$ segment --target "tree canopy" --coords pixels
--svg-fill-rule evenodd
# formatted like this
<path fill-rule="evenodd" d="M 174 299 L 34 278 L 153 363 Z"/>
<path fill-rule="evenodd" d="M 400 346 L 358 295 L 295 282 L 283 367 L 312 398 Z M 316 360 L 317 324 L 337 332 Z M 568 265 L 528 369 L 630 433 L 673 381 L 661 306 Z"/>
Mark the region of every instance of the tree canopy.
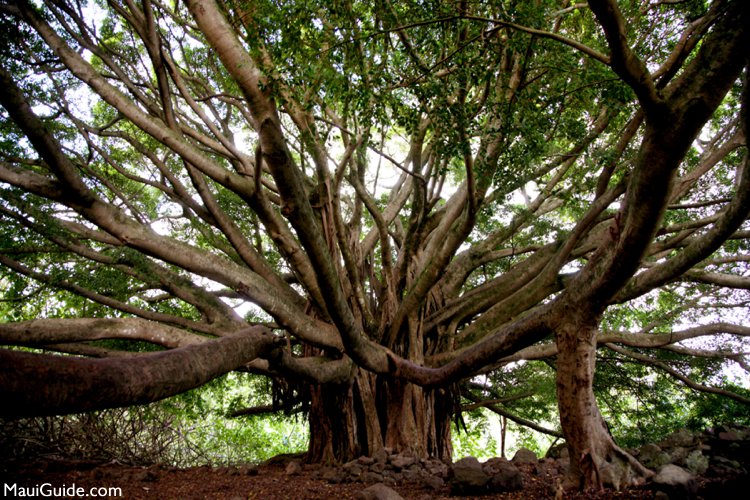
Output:
<path fill-rule="evenodd" d="M 319 422 L 333 405 L 357 399 L 347 418 L 360 421 L 357 438 L 325 449 L 335 456 L 371 452 L 383 444 L 401 447 L 422 435 L 422 453 L 446 454 L 441 418 L 457 414 L 462 397 L 520 421 L 512 403 L 535 394 L 534 377 L 553 371 L 563 434 L 571 447 L 611 461 L 626 454 L 585 427 L 586 418 L 620 419 L 614 395 L 670 380 L 696 391 L 726 397 L 747 411 L 750 393 L 725 381 L 727 368 L 748 372 L 748 326 L 750 177 L 747 156 L 748 7 L 741 1 L 512 1 L 204 1 L 1 2 L 0 224 L 1 342 L 0 386 L 6 415 L 21 416 L 79 411 L 159 400 L 238 368 L 270 376 L 278 389 L 278 407 L 304 404 Z M 584 462 L 572 474 L 588 475 Z"/>

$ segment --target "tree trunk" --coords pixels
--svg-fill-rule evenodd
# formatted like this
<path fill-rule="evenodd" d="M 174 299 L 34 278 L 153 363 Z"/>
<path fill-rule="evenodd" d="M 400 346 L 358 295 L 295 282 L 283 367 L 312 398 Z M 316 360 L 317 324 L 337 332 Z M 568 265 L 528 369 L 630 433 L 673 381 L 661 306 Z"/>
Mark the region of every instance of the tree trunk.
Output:
<path fill-rule="evenodd" d="M 651 473 L 631 456 L 617 446 L 609 432 L 598 408 L 593 389 L 596 353 L 596 321 L 569 321 L 557 329 L 556 338 L 558 347 L 557 378 L 558 403 L 562 428 L 570 453 L 570 467 L 566 486 L 581 489 L 611 487 L 617 489 L 629 485 L 637 484 Z"/>
<path fill-rule="evenodd" d="M 369 456 L 381 449 L 386 448 L 393 452 L 423 458 L 432 457 L 450 461 L 452 451 L 450 426 L 453 407 L 452 400 L 445 389 L 426 390 L 412 384 L 377 376 L 360 369 L 349 386 L 316 386 L 312 388 L 312 400 L 309 414 L 310 440 L 306 460 L 312 463 L 343 463 L 363 455 Z"/>

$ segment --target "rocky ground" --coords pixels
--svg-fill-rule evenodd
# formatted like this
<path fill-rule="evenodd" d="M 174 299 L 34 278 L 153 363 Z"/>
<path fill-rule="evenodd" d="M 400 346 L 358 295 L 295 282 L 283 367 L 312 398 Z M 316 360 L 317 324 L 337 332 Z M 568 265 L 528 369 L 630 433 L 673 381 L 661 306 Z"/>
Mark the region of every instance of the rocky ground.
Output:
<path fill-rule="evenodd" d="M 520 450 L 512 460 L 497 458 L 482 462 L 470 457 L 449 465 L 433 460 L 421 460 L 385 451 L 335 467 L 304 464 L 295 457 L 282 457 L 259 466 L 176 468 L 162 466 L 132 467 L 114 463 L 103 464 L 87 461 L 41 459 L 4 462 L 2 466 L 4 497 L 41 496 L 44 492 L 32 488 L 58 488 L 69 497 L 74 486 L 86 495 L 93 488 L 121 488 L 121 496 L 113 495 L 109 498 L 210 499 L 443 499 L 452 498 L 533 499 L 556 498 L 587 499 L 696 498 L 728 500 L 734 498 L 748 498 L 750 490 L 750 429 L 724 427 L 696 434 L 681 430 L 659 443 L 648 444 L 634 452 L 641 462 L 658 472 L 654 479 L 640 487 L 617 491 L 563 492 L 558 488 L 568 463 L 566 456 L 538 458 L 527 450 Z"/>

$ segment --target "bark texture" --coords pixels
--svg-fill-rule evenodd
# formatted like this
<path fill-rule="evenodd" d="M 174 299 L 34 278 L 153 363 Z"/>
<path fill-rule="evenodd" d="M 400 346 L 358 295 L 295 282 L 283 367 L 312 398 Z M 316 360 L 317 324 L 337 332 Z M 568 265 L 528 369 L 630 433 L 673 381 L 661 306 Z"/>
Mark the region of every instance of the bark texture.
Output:
<path fill-rule="evenodd" d="M 616 445 L 598 408 L 593 389 L 596 355 L 596 321 L 569 321 L 556 330 L 556 340 L 558 348 L 557 367 L 557 386 L 560 421 L 570 453 L 570 470 L 567 485 L 582 489 L 593 487 L 600 489 L 605 486 L 619 489 L 624 486 L 635 484 L 650 473 L 633 458 Z"/>
<path fill-rule="evenodd" d="M 4 349 L 0 350 L 0 398 L 3 402 L 0 414 L 5 417 L 24 417 L 72 413 L 148 403 L 181 393 L 204 384 L 221 375 L 238 368 L 273 348 L 277 342 L 277 337 L 258 329 L 196 345 L 156 353 L 105 359 L 92 359 L 31 353 Z"/>
<path fill-rule="evenodd" d="M 360 370 L 352 383 L 344 386 L 331 385 L 314 386 L 309 417 L 310 427 L 310 443 L 306 460 L 315 463 L 334 463 L 345 462 L 363 455 L 370 456 L 381 449 L 388 448 L 394 452 L 422 458 L 433 457 L 449 461 L 452 455 L 451 434 L 451 420 L 454 410 L 451 399 L 445 389 L 434 389 L 428 390 L 407 382 L 395 379 L 388 379 Z"/>

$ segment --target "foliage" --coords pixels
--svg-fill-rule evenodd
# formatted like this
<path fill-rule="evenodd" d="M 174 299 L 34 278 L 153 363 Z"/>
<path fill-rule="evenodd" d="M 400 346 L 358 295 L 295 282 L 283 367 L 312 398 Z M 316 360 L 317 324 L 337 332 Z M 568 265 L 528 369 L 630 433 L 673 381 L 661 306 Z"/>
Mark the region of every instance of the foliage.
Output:
<path fill-rule="evenodd" d="M 304 423 L 293 416 L 263 415 L 239 419 L 228 419 L 227 412 L 231 406 L 228 396 L 246 398 L 251 385 L 259 383 L 251 377 L 229 374 L 203 387 L 160 402 L 122 409 L 113 409 L 81 414 L 0 421 L 0 445 L 3 460 L 18 459 L 34 459 L 42 457 L 107 461 L 114 460 L 123 464 L 138 465 L 162 464 L 183 467 L 205 465 L 220 466 L 234 464 L 259 463 L 279 454 L 299 452 L 305 450 L 307 434 Z"/>

